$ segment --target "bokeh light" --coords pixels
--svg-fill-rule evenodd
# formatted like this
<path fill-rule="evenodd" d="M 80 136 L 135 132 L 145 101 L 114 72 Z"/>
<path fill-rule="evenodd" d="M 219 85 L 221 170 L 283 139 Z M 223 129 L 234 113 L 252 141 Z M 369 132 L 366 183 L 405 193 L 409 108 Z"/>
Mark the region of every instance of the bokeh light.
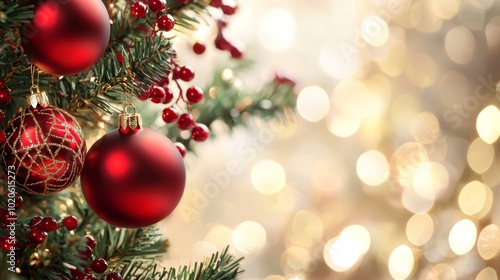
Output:
<path fill-rule="evenodd" d="M 468 252 L 473 248 L 476 241 L 477 234 L 477 230 L 475 225 L 472 221 L 467 219 L 463 219 L 456 223 L 452 228 L 449 235 L 449 244 L 451 249 L 454 253 L 458 255 L 462 255 Z"/>
<path fill-rule="evenodd" d="M 500 249 L 500 228 L 495 224 L 490 224 L 483 229 L 480 233 L 477 242 L 477 249 L 479 254 L 483 259 L 488 260 L 495 258 L 498 254 Z"/>
<path fill-rule="evenodd" d="M 347 236 L 340 237 L 334 238 L 327 242 L 324 248 L 324 259 L 327 265 L 332 269 L 338 272 L 346 271 L 352 268 L 358 261 L 360 257 L 360 250 L 355 238 Z"/>
<path fill-rule="evenodd" d="M 494 268 L 490 267 L 486 267 L 480 271 L 475 279 L 478 280 L 496 280 L 498 279 L 497 274 Z"/>
<path fill-rule="evenodd" d="M 359 177 L 364 183 L 371 186 L 375 186 L 379 185 L 383 183 L 388 179 L 389 175 L 389 166 L 387 160 L 383 154 L 376 150 L 372 150 L 364 153 L 358 158 L 356 166 L 356 170 Z"/>
<path fill-rule="evenodd" d="M 251 172 L 251 181 L 255 189 L 259 192 L 266 195 L 271 195 L 279 192 L 285 187 L 286 181 L 286 174 L 284 168 L 278 163 L 274 161 L 268 160 L 261 160 L 254 165 Z"/>
<path fill-rule="evenodd" d="M 232 239 L 235 247 L 240 251 L 247 254 L 255 253 L 259 251 L 263 248 L 266 243 L 266 232 L 263 226 L 257 222 L 251 221 L 245 221 L 238 225 L 234 230 L 232 235 Z"/>
<path fill-rule="evenodd" d="M 415 262 L 415 258 L 414 257 L 413 252 L 408 246 L 404 245 L 400 245 L 392 251 L 389 258 L 388 265 L 389 271 L 391 276 L 395 279 L 399 280 L 403 279 L 407 279 L 411 274 L 413 270 Z"/>
<path fill-rule="evenodd" d="M 300 115 L 305 119 L 311 122 L 315 122 L 319 121 L 325 117 L 329 111 L 330 107 L 330 102 L 327 93 L 321 87 L 315 86 L 310 86 L 301 90 L 297 99 L 297 110 Z"/>
<path fill-rule="evenodd" d="M 500 112 L 496 106 L 491 105 L 484 108 L 479 114 L 477 118 L 476 125 L 477 130 L 479 135 L 482 140 L 488 144 L 492 144 L 496 141 L 500 135 Z"/>
<path fill-rule="evenodd" d="M 409 241 L 413 244 L 417 246 L 421 246 L 428 242 L 434 233 L 434 223 L 432 218 L 429 214 L 425 213 L 419 213 L 412 216 L 408 221 L 406 227 L 406 234 Z"/>
<path fill-rule="evenodd" d="M 493 201 L 493 194 L 488 186 L 478 181 L 472 181 L 463 187 L 460 192 L 458 202 L 459 202 L 459 206 L 463 213 L 478 218 L 482 218 L 488 213 L 491 208 Z"/>
<path fill-rule="evenodd" d="M 296 34 L 296 23 L 294 17 L 289 10 L 282 8 L 274 8 L 263 14 L 259 27 L 259 42 L 267 49 L 274 52 L 280 52 L 285 50 L 293 44 Z"/>
<path fill-rule="evenodd" d="M 467 155 L 467 160 L 471 169 L 480 174 L 486 172 L 491 166 L 494 160 L 495 150 L 493 146 L 486 143 L 481 138 L 477 138 L 470 144 Z"/>

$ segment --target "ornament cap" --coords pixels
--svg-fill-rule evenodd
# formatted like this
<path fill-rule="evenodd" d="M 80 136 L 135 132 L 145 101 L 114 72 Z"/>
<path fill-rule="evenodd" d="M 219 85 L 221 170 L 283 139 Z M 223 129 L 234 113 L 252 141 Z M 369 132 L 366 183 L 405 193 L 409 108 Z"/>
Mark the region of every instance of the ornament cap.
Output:
<path fill-rule="evenodd" d="M 44 91 L 40 92 L 38 85 L 32 85 L 30 89 L 31 94 L 27 96 L 27 101 L 29 105 L 33 108 L 35 108 L 39 105 L 43 107 L 45 107 L 49 105 L 49 101 L 47 96 L 45 92 Z"/>
<path fill-rule="evenodd" d="M 126 104 L 124 108 L 123 113 L 119 115 L 118 119 L 119 125 L 119 130 L 121 134 L 128 134 L 137 132 L 142 126 L 142 120 L 141 115 L 137 113 L 137 109 L 134 105 L 129 103 L 130 104 Z M 131 111 L 133 112 L 129 112 L 129 109 L 133 110 Z"/>

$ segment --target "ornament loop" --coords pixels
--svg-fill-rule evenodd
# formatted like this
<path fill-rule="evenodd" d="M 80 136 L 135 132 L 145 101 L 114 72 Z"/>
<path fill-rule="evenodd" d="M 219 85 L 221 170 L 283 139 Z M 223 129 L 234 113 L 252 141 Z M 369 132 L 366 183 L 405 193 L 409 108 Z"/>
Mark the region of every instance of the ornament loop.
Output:
<path fill-rule="evenodd" d="M 125 134 L 134 133 L 138 131 L 142 126 L 142 120 L 141 115 L 137 113 L 137 109 L 136 108 L 133 104 L 129 103 L 127 103 L 124 108 L 123 113 L 119 115 L 118 120 L 120 133 Z M 132 108 L 132 112 L 128 112 L 131 110 Z"/>
<path fill-rule="evenodd" d="M 49 101 L 47 96 L 45 92 L 43 90 L 41 93 L 37 85 L 34 85 L 30 88 L 31 94 L 27 96 L 27 101 L 29 105 L 33 108 L 35 108 L 39 105 L 43 107 L 45 107 L 49 105 Z"/>

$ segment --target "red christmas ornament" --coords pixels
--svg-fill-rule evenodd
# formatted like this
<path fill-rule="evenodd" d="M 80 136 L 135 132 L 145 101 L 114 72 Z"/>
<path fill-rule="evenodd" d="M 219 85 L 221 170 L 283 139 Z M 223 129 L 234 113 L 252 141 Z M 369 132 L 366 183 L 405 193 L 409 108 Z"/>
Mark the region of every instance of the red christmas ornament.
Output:
<path fill-rule="evenodd" d="M 69 75 L 81 72 L 93 66 L 105 51 L 109 41 L 110 33 L 110 20 L 105 6 L 101 0 L 65 0 L 63 1 L 36 1 L 33 20 L 22 28 L 22 44 L 31 61 L 42 70 L 53 75 Z"/>
<path fill-rule="evenodd" d="M 91 209 L 102 219 L 115 226 L 130 228 L 135 228 L 148 226 L 158 222 L 170 214 L 178 204 L 183 194 L 185 183 L 185 168 L 182 158 L 174 145 L 165 135 L 147 128 L 141 128 L 141 121 L 136 119 L 136 114 L 125 113 L 119 117 L 120 127 L 129 126 L 131 128 L 110 131 L 95 143 L 89 150 L 81 176 L 82 191 Z M 127 129 L 136 133 L 126 133 Z"/>
<path fill-rule="evenodd" d="M 82 131 L 75 118 L 62 109 L 48 105 L 47 98 L 43 93 L 30 95 L 29 99 L 36 97 L 37 101 L 30 100 L 31 105 L 26 109 L 12 118 L 5 127 L 6 141 L 1 152 L 1 161 L 4 172 L 8 174 L 8 167 L 14 166 L 16 173 L 16 184 L 28 193 L 43 195 L 59 192 L 73 183 L 79 175 L 83 167 L 86 151 L 86 145 Z"/>
<path fill-rule="evenodd" d="M 168 31 L 172 30 L 175 25 L 175 19 L 169 14 L 165 14 L 161 16 L 160 17 L 158 20 L 158 27 L 163 30 Z"/>

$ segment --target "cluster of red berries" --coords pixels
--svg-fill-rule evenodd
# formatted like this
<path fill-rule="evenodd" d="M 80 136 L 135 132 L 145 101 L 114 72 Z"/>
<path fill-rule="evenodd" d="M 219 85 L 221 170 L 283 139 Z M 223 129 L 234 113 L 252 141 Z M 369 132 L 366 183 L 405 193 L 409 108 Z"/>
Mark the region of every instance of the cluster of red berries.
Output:
<path fill-rule="evenodd" d="M 91 271 L 95 273 L 100 274 L 105 273 L 108 269 L 108 265 L 105 259 L 101 258 L 95 258 L 91 263 L 89 268 L 85 268 L 84 272 L 76 269 L 71 269 L 72 280 L 96 280 L 97 278 L 94 274 L 90 273 Z M 80 251 L 80 255 L 84 260 L 88 260 L 92 258 L 94 249 L 96 245 L 96 240 L 90 235 L 85 236 L 86 244 L 84 250 Z M 106 280 L 122 280 L 123 278 L 119 273 L 115 272 L 111 272 L 106 275 Z"/>
<path fill-rule="evenodd" d="M 137 1 L 133 3 L 131 7 L 131 11 L 132 15 L 138 18 L 145 17 L 149 9 L 153 12 L 155 16 L 155 20 L 156 24 L 159 29 L 164 31 L 168 31 L 172 30 L 175 24 L 175 20 L 172 15 L 168 14 L 169 13 L 163 12 L 167 9 L 166 0 L 143 0 L 147 2 L 147 4 L 142 1 Z"/>
<path fill-rule="evenodd" d="M 28 236 L 33 245 L 37 245 L 41 243 L 45 240 L 48 235 L 48 233 L 56 230 L 62 227 L 66 228 L 68 230 L 75 230 L 78 226 L 78 221 L 76 217 L 72 216 L 66 217 L 59 222 L 57 222 L 55 218 L 51 217 L 47 217 L 35 216 L 30 220 L 28 232 Z"/>
<path fill-rule="evenodd" d="M 224 30 L 227 26 L 227 22 L 224 18 L 220 18 L 222 19 L 217 20 L 217 35 L 214 41 L 214 44 L 217 49 L 224 51 L 228 51 L 233 59 L 241 59 L 243 56 L 244 47 L 242 43 L 238 41 L 234 40 L 228 40 L 226 35 L 224 34 Z M 233 15 L 236 11 L 238 6 L 235 1 L 212 0 L 209 4 L 213 7 L 218 8 L 222 11 L 224 15 L 228 16 Z M 202 54 L 205 52 L 206 48 L 205 44 L 196 41 L 192 48 L 194 53 L 198 54 Z"/>
<path fill-rule="evenodd" d="M 0 80 L 0 105 L 8 104 L 11 100 L 12 96 L 11 98 L 10 90 L 9 89 L 5 87 L 5 85 L 4 81 Z"/>
<path fill-rule="evenodd" d="M 191 86 L 184 90 L 178 81 L 189 82 L 195 77 L 195 73 L 192 67 L 188 66 L 180 66 L 172 59 L 172 70 L 165 75 L 157 84 L 152 86 L 138 98 L 144 100 L 150 99 L 154 103 L 168 105 L 162 112 L 162 118 L 166 124 L 171 124 L 175 123 L 180 130 L 191 130 L 191 136 L 194 141 L 201 142 L 206 140 L 209 135 L 209 129 L 203 124 L 196 122 L 193 116 L 189 111 L 189 105 L 197 104 L 204 99 L 204 91 L 199 86 Z M 187 106 L 187 112 L 181 113 L 177 105 L 181 99 Z M 174 143 L 183 157 L 186 152 L 185 146 L 181 143 Z M 178 95 L 174 97 L 174 93 L 169 86 L 171 80 L 175 83 L 178 89 Z"/>

